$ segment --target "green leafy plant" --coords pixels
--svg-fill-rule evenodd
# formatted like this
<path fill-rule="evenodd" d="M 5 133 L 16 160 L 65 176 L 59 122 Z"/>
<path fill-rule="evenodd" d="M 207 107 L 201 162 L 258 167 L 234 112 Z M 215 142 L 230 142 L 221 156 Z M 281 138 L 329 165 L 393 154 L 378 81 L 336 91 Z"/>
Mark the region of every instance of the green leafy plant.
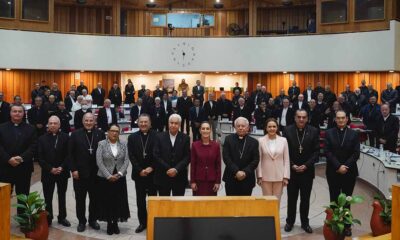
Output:
<path fill-rule="evenodd" d="M 39 218 L 40 212 L 45 210 L 45 204 L 44 199 L 41 198 L 38 192 L 33 192 L 28 195 L 22 194 L 17 195 L 18 202 L 12 206 L 22 210 L 21 212 L 13 217 L 15 221 L 19 224 L 22 232 L 28 232 L 32 231 L 36 228 L 36 224 Z"/>
<path fill-rule="evenodd" d="M 391 223 L 392 217 L 392 201 L 378 195 L 377 195 L 373 198 L 378 201 L 379 201 L 383 209 L 380 213 L 380 216 L 385 224 L 388 225 L 392 224 Z"/>
<path fill-rule="evenodd" d="M 325 206 L 325 208 L 331 210 L 333 214 L 331 220 L 325 220 L 325 222 L 329 228 L 331 228 L 333 232 L 339 235 L 342 235 L 344 231 L 346 225 L 352 225 L 357 224 L 361 225 L 360 220 L 354 218 L 350 209 L 350 205 L 358 203 L 362 203 L 365 199 L 361 196 L 346 196 L 343 192 L 338 197 L 337 201 L 331 202 L 329 206 Z"/>

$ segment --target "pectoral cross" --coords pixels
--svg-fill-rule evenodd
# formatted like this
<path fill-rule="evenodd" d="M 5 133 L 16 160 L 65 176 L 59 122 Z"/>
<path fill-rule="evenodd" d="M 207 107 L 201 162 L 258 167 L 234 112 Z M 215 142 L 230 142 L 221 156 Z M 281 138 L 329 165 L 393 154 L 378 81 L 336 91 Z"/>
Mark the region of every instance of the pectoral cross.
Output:
<path fill-rule="evenodd" d="M 143 154 L 143 158 L 146 158 L 147 155 L 144 151 Z"/>
<path fill-rule="evenodd" d="M 93 149 L 91 148 L 88 149 L 90 154 L 91 156 L 93 153 Z"/>
<path fill-rule="evenodd" d="M 299 153 L 302 154 L 303 148 L 300 144 L 299 149 Z"/>

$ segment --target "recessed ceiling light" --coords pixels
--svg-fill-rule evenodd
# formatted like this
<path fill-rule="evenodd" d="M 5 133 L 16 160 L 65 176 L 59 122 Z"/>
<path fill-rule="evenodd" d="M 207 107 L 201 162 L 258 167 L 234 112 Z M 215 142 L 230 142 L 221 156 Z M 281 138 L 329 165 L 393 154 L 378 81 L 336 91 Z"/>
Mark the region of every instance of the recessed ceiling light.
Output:
<path fill-rule="evenodd" d="M 220 72 L 215 72 L 217 74 Z"/>
<path fill-rule="evenodd" d="M 392 70 L 389 71 L 390 73 L 394 73 L 394 71 Z"/>
<path fill-rule="evenodd" d="M 154 73 L 152 71 L 148 71 L 148 73 Z"/>
<path fill-rule="evenodd" d="M 8 68 L 7 67 L 6 71 L 10 71 L 12 69 Z"/>
<path fill-rule="evenodd" d="M 286 70 L 285 72 L 284 70 L 283 74 L 287 74 Z"/>
<path fill-rule="evenodd" d="M 86 71 L 82 70 L 80 72 L 82 73 Z"/>
<path fill-rule="evenodd" d="M 357 74 L 361 73 L 359 72 L 361 71 L 356 71 Z"/>
<path fill-rule="evenodd" d="M 236 75 L 238 73 L 235 72 L 234 74 Z"/>

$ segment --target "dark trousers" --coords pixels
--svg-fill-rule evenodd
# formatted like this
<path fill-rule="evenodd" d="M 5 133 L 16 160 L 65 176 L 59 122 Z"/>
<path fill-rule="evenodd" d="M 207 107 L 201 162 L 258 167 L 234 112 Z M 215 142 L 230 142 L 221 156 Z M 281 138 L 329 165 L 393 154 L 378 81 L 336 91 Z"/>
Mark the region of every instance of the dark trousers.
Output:
<path fill-rule="evenodd" d="M 172 196 L 184 196 L 185 192 L 186 183 L 182 182 L 175 182 L 173 183 L 168 185 L 162 186 L 158 186 L 159 196 L 171 196 L 171 192 L 172 194 Z"/>
<path fill-rule="evenodd" d="M 302 225 L 309 225 L 309 218 L 308 218 L 310 202 L 310 196 L 312 188 L 313 182 L 313 178 L 308 176 L 298 176 L 300 177 L 291 178 L 287 187 L 288 199 L 287 219 L 286 220 L 287 224 L 293 225 L 295 223 L 296 215 L 297 202 L 299 193 L 300 191 L 300 217 Z"/>
<path fill-rule="evenodd" d="M 375 131 L 371 131 L 373 132 L 369 132 L 368 135 L 369 142 L 371 147 L 376 147 L 376 135 Z M 377 147 L 379 148 L 379 143 Z"/>
<path fill-rule="evenodd" d="M 73 184 L 75 193 L 76 205 L 76 215 L 78 219 L 80 224 L 86 224 L 87 220 L 85 215 L 86 213 L 86 199 L 87 193 L 89 196 L 89 222 L 97 221 L 96 220 L 96 198 L 95 183 L 95 179 L 89 178 L 87 179 L 83 179 L 75 180 L 74 178 Z"/>
<path fill-rule="evenodd" d="M 229 182 L 225 182 L 225 187 L 227 197 L 228 196 L 251 196 L 253 188 L 252 186 L 247 183 L 238 181 L 235 180 L 234 182 L 230 181 Z"/>
<path fill-rule="evenodd" d="M 0 182 L 9 183 L 11 184 L 11 190 L 10 194 L 12 194 L 14 186 L 15 186 L 15 190 L 17 195 L 22 194 L 28 195 L 30 191 L 30 184 L 32 171 L 25 171 L 25 172 L 18 174 L 12 175 L 0 176 Z M 22 214 L 23 213 L 23 209 L 17 208 L 17 212 L 18 214 Z M 19 200 L 18 203 L 22 204 Z"/>
<path fill-rule="evenodd" d="M 193 126 L 192 127 L 193 141 L 199 140 L 200 138 L 200 133 L 199 129 L 201 128 Z"/>
<path fill-rule="evenodd" d="M 330 197 L 330 201 L 337 201 L 338 197 L 341 193 L 345 193 L 347 197 L 348 196 L 352 196 L 356 181 L 356 177 L 345 174 L 345 175 L 340 174 L 336 174 L 332 176 L 327 176 L 327 180 L 329 189 Z"/>
<path fill-rule="evenodd" d="M 147 213 L 146 200 L 146 196 L 157 196 L 157 191 L 155 186 L 153 182 L 153 178 L 144 177 L 140 177 L 140 178 L 135 180 L 136 197 L 136 201 L 138 210 L 138 214 L 139 224 L 147 226 Z"/>
<path fill-rule="evenodd" d="M 181 115 L 182 120 L 181 125 L 181 131 L 183 134 L 184 130 L 184 126 L 186 122 L 186 134 L 189 135 L 190 133 L 190 127 L 189 118 L 190 117 Z"/>
<path fill-rule="evenodd" d="M 54 189 L 56 184 L 57 186 L 58 203 L 59 211 L 58 220 L 62 220 L 66 218 L 66 192 L 68 184 L 68 178 L 63 178 L 59 177 L 61 178 L 48 178 L 44 180 L 42 180 L 43 190 L 46 206 L 46 211 L 49 213 L 48 218 L 49 220 L 53 219 L 53 209 L 52 205 Z"/>

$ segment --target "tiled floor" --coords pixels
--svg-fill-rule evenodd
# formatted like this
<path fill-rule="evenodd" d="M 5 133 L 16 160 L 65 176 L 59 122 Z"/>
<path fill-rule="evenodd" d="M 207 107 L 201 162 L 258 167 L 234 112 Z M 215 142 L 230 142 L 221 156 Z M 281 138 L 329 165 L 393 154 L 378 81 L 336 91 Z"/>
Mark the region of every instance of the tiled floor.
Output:
<path fill-rule="evenodd" d="M 68 228 L 63 227 L 54 220 L 50 231 L 50 235 L 49 239 L 60 240 L 69 239 L 67 240 L 102 239 L 111 239 L 126 240 L 131 239 L 138 240 L 142 240 L 146 239 L 146 233 L 137 234 L 133 232 L 138 225 L 136 201 L 134 182 L 129 177 L 128 182 L 128 193 L 131 215 L 131 217 L 128 222 L 120 224 L 121 234 L 110 236 L 106 234 L 106 223 L 100 223 L 101 229 L 96 231 L 87 227 L 86 231 L 82 233 L 77 233 L 76 228 L 78 222 L 75 216 L 75 207 L 74 192 L 72 186 L 72 180 L 70 179 L 67 192 L 67 209 L 68 219 L 73 225 Z M 283 195 L 280 210 L 282 239 L 292 240 L 309 239 L 323 239 L 322 230 L 323 221 L 325 217 L 323 206 L 329 203 L 329 194 L 324 172 L 325 166 L 321 165 L 316 168 L 317 175 L 315 179 L 311 196 L 310 223 L 314 230 L 314 234 L 306 234 L 299 226 L 299 217 L 298 215 L 296 225 L 292 232 L 286 233 L 283 229 L 285 222 L 287 207 L 287 202 L 286 191 Z M 355 226 L 353 232 L 355 236 L 370 232 L 369 221 L 372 210 L 371 205 L 373 197 L 376 193 L 371 187 L 361 181 L 358 181 L 355 190 L 354 194 L 365 196 L 365 203 L 353 206 L 354 215 L 362 221 L 363 226 Z M 32 182 L 31 191 L 39 191 L 42 195 L 42 186 L 40 180 L 40 169 L 35 165 L 36 172 L 32 177 Z M 12 232 L 15 234 L 21 234 L 18 229 L 14 221 L 12 224 Z M 58 212 L 56 193 L 53 203 L 54 213 Z M 253 195 L 261 195 L 261 190 L 258 186 L 254 188 Z M 219 197 L 225 195 L 224 188 L 218 192 Z M 188 188 L 185 195 L 193 195 Z M 15 214 L 14 208 L 11 214 Z M 16 201 L 14 196 L 12 202 Z"/>

